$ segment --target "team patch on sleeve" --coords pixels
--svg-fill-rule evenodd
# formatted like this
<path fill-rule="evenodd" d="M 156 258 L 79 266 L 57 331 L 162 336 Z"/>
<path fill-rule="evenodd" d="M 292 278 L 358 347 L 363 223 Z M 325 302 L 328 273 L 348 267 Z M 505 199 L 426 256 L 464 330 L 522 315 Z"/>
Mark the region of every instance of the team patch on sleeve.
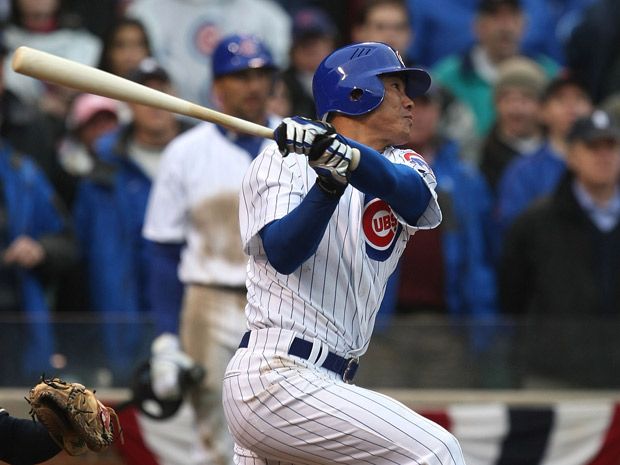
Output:
<path fill-rule="evenodd" d="M 425 160 L 420 155 L 413 151 L 409 150 L 402 152 L 402 156 L 405 161 L 414 168 L 423 174 L 425 173 L 432 172 L 431 168 Z"/>

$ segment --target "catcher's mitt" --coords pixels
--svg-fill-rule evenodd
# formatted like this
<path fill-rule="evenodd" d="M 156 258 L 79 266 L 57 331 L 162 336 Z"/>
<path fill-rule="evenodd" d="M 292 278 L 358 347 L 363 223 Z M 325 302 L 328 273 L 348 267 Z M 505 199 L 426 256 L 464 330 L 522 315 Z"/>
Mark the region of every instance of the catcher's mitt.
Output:
<path fill-rule="evenodd" d="M 46 428 L 55 442 L 70 455 L 79 455 L 85 453 L 89 449 L 96 452 L 102 451 L 113 443 L 116 436 L 122 436 L 118 419 L 115 411 L 110 407 L 106 407 L 95 397 L 94 392 L 87 389 L 79 383 L 68 383 L 58 378 L 46 379 L 42 377 L 40 382 L 30 390 L 26 399 L 31 406 L 30 414 L 33 419 L 38 419 Z"/>

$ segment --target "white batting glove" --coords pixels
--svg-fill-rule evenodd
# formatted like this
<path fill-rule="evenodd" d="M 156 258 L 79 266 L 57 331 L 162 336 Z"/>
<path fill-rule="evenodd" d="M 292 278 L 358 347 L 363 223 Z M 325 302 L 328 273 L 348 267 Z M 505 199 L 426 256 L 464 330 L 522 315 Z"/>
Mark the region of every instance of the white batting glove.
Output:
<path fill-rule="evenodd" d="M 317 137 L 308 155 L 309 161 L 309 165 L 314 169 L 318 176 L 317 183 L 326 193 L 333 195 L 341 195 L 345 190 L 348 183 L 351 160 L 352 160 L 353 150 L 339 134 L 329 134 Z"/>
<path fill-rule="evenodd" d="M 151 348 L 150 372 L 151 378 L 151 385 L 153 392 L 158 399 L 167 400 L 174 400 L 180 398 L 182 394 L 181 383 L 181 375 L 182 371 L 191 368 L 194 364 L 193 360 L 181 350 L 179 341 L 176 335 L 165 333 L 156 338 L 153 342 Z"/>
<path fill-rule="evenodd" d="M 331 124 L 298 116 L 293 117 L 288 117 L 283 119 L 281 124 L 274 130 L 274 138 L 278 145 L 280 152 L 284 157 L 291 153 L 295 153 L 308 156 L 313 143 L 316 137 L 322 135 L 336 132 Z"/>

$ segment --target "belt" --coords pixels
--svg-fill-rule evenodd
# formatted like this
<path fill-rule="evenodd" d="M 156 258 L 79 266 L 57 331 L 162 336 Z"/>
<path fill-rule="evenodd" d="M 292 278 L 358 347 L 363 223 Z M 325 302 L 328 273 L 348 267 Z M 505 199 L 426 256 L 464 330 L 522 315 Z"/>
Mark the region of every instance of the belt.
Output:
<path fill-rule="evenodd" d="M 359 365 L 359 358 L 355 357 L 347 359 L 329 351 L 328 354 L 321 366 L 340 375 L 345 382 L 350 383 L 354 377 Z M 312 342 L 296 337 L 295 336 L 289 348 L 288 354 L 308 360 L 314 344 Z M 251 332 L 247 331 L 243 336 L 238 348 L 247 348 Z"/>

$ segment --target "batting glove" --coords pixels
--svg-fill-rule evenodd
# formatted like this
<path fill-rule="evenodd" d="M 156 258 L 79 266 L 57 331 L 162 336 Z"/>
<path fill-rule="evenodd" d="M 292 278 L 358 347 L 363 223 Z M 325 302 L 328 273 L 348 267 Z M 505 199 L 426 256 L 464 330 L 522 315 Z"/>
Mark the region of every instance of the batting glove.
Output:
<path fill-rule="evenodd" d="M 331 124 L 298 116 L 293 117 L 288 117 L 283 119 L 281 124 L 274 130 L 274 138 L 283 157 L 285 157 L 290 153 L 295 153 L 308 156 L 312 145 L 317 135 L 330 134 L 336 132 Z"/>
<path fill-rule="evenodd" d="M 329 134 L 321 135 L 316 138 L 308 154 L 309 164 L 317 174 L 317 183 L 322 190 L 331 195 L 338 196 L 342 195 L 348 184 L 350 163 L 351 163 L 353 150 L 339 134 Z"/>

